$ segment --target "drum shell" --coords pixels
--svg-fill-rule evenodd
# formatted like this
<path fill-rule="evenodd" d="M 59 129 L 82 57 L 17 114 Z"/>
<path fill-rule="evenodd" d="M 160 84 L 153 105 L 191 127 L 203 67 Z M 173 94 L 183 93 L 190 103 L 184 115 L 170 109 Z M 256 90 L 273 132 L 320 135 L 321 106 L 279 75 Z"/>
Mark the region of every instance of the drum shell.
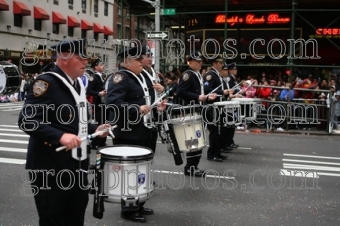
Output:
<path fill-rule="evenodd" d="M 224 127 L 228 127 L 233 125 L 237 125 L 241 124 L 242 121 L 241 116 L 241 107 L 239 102 L 237 101 L 225 101 L 221 102 L 217 102 L 213 103 L 215 109 L 219 109 L 214 111 L 214 116 L 215 122 L 216 124 Z"/>
<path fill-rule="evenodd" d="M 235 98 L 232 100 L 238 101 L 240 102 L 241 108 L 241 116 L 246 120 L 252 121 L 257 119 L 257 106 L 260 102 L 261 103 L 259 99 L 251 98 Z"/>
<path fill-rule="evenodd" d="M 18 91 L 19 91 L 20 84 L 21 80 L 21 76 L 19 72 L 17 67 L 15 65 L 8 63 L 0 63 L 0 94 L 5 94 L 5 95 L 14 93 Z"/>
<path fill-rule="evenodd" d="M 120 145 L 115 145 L 113 146 L 107 146 L 100 149 L 102 170 L 104 171 L 104 192 L 107 196 L 104 200 L 108 202 L 121 203 L 122 198 L 126 196 L 131 197 L 138 197 L 140 202 L 144 202 L 152 196 L 154 188 L 152 183 L 153 181 L 152 171 L 153 165 L 153 159 L 154 153 L 149 149 L 142 147 L 130 145 L 126 146 Z M 131 156 L 124 155 L 124 153 L 120 154 L 120 149 L 130 150 L 137 149 L 141 149 L 146 152 L 148 152 L 147 154 Z M 113 154 L 103 153 L 111 150 L 114 150 Z"/>

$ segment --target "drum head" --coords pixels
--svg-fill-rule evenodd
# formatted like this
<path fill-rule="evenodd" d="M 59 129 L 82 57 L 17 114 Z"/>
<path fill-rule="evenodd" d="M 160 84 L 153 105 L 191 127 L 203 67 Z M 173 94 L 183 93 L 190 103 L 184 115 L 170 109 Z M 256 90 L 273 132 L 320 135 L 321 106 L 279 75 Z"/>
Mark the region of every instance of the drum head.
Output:
<path fill-rule="evenodd" d="M 129 145 L 116 145 L 112 146 L 106 146 L 99 149 L 99 152 L 102 156 L 102 158 L 111 159 L 109 160 L 126 161 L 134 161 L 147 160 L 152 159 L 154 154 L 151 149 L 139 146 Z"/>
<path fill-rule="evenodd" d="M 20 87 L 21 77 L 17 66 L 11 63 L 5 61 L 1 61 L 0 64 L 0 93 L 7 94 L 12 94 L 18 91 L 19 87 Z"/>

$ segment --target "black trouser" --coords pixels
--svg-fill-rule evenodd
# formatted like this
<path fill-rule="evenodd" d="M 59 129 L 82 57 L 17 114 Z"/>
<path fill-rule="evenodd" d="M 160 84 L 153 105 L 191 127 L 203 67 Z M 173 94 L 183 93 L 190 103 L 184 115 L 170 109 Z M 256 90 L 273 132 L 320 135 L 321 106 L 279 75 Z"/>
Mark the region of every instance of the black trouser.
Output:
<path fill-rule="evenodd" d="M 184 168 L 185 171 L 192 170 L 194 170 L 198 168 L 198 164 L 199 164 L 202 153 L 202 150 L 198 150 L 200 151 L 193 152 L 189 152 L 186 154 L 187 162 L 187 163 Z M 196 156 L 194 157 L 191 156 Z"/>
<path fill-rule="evenodd" d="M 226 147 L 231 145 L 234 144 L 234 140 L 235 128 L 234 126 L 229 126 L 231 127 L 226 127 L 224 128 L 225 132 L 225 139 L 224 137 L 222 144 L 223 142 L 223 147 Z"/>
<path fill-rule="evenodd" d="M 209 147 L 207 152 L 207 156 L 208 158 L 212 158 L 217 157 L 221 155 L 221 149 L 223 148 L 222 143 L 223 145 L 223 127 L 212 125 L 208 125 L 209 132 Z"/>
<path fill-rule="evenodd" d="M 78 185 L 78 176 L 79 175 L 75 174 L 75 181 L 74 185 L 70 189 L 62 190 L 59 186 L 68 187 L 71 183 L 70 178 L 62 178 L 60 183 L 58 179 L 59 187 L 56 181 L 57 178 L 55 176 L 48 179 L 48 186 L 51 189 L 40 189 L 41 187 L 46 186 L 46 177 L 43 181 L 43 176 L 37 176 L 35 181 L 31 183 L 33 193 L 37 189 L 35 188 L 39 188 L 38 192 L 34 197 L 39 217 L 39 226 L 84 226 L 84 221 L 85 211 L 89 200 L 88 193 L 88 189 L 81 189 Z M 34 179 L 30 173 L 30 178 L 31 182 Z M 87 186 L 87 178 L 86 180 L 83 186 Z"/>

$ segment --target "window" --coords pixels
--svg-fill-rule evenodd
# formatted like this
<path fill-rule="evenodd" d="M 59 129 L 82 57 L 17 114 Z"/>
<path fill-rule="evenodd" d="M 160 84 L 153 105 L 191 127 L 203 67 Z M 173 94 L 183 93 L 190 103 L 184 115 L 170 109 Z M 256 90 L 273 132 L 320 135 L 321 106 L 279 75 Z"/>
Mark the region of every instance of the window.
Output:
<path fill-rule="evenodd" d="M 126 39 L 130 39 L 130 28 L 129 27 L 125 27 L 125 37 Z"/>
<path fill-rule="evenodd" d="M 118 7 L 117 10 L 117 15 L 121 16 L 122 12 L 121 14 L 121 7 Z"/>
<path fill-rule="evenodd" d="M 126 11 L 126 18 L 129 19 L 130 19 L 130 12 L 128 11 Z"/>
<path fill-rule="evenodd" d="M 81 4 L 82 12 L 85 13 L 86 13 L 87 4 L 86 0 L 81 0 Z"/>
<path fill-rule="evenodd" d="M 23 22 L 23 18 L 22 14 L 14 14 L 14 26 L 18 27 L 22 27 Z"/>
<path fill-rule="evenodd" d="M 97 13 L 98 13 L 98 0 L 94 0 L 94 12 Z"/>
<path fill-rule="evenodd" d="M 98 40 L 99 33 L 94 32 L 94 37 L 95 41 L 99 41 Z"/>
<path fill-rule="evenodd" d="M 52 28 L 52 33 L 55 34 L 59 34 L 59 24 L 55 23 L 53 23 Z"/>
<path fill-rule="evenodd" d="M 81 38 L 84 39 L 86 38 L 87 34 L 87 30 L 81 30 Z"/>
<path fill-rule="evenodd" d="M 74 35 L 74 27 L 68 27 L 68 35 L 69 37 L 73 37 Z"/>
<path fill-rule="evenodd" d="M 122 26 L 119 24 L 117 24 L 117 38 L 122 38 L 122 31 L 121 30 Z"/>
<path fill-rule="evenodd" d="M 68 0 L 68 5 L 69 3 L 68 7 L 69 5 L 69 9 L 73 10 L 73 0 Z"/>
<path fill-rule="evenodd" d="M 40 19 L 34 19 L 34 30 L 41 31 L 42 25 L 42 20 Z"/>
<path fill-rule="evenodd" d="M 104 16 L 108 16 L 108 2 L 104 2 Z"/>
<path fill-rule="evenodd" d="M 59 0 L 55 0 L 52 2 L 56 5 L 59 5 Z"/>

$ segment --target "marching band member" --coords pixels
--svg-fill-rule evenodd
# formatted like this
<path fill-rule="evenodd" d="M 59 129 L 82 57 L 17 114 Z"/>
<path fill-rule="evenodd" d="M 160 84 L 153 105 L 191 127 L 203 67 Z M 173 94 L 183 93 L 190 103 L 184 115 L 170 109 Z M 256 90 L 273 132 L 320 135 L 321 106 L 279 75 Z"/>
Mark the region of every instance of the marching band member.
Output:
<path fill-rule="evenodd" d="M 86 90 L 86 94 L 89 96 L 92 96 L 92 103 L 90 103 L 94 105 L 94 114 L 96 122 L 97 123 L 101 124 L 105 122 L 105 116 L 104 107 L 102 108 L 101 109 L 100 105 L 104 105 L 105 102 L 103 98 L 106 96 L 106 91 L 104 87 L 105 81 L 105 74 L 103 73 L 105 69 L 105 64 L 98 58 L 92 62 L 91 66 L 94 70 L 94 74 L 90 75 L 89 80 L 88 86 Z M 100 147 L 106 146 L 106 138 L 107 137 L 103 138 L 95 137 L 91 142 L 91 148 L 93 149 L 97 149 Z"/>
<path fill-rule="evenodd" d="M 229 97 L 232 98 L 234 94 L 238 93 L 240 91 L 238 87 L 235 87 L 236 84 L 236 77 L 238 69 L 237 70 L 236 63 L 233 62 L 233 63 L 228 64 L 228 73 L 229 71 L 228 77 L 228 81 L 229 79 L 228 85 L 230 88 L 234 87 L 236 88 L 230 93 Z M 236 130 L 235 126 L 232 126 L 228 128 L 228 132 L 227 139 L 226 143 L 227 143 L 224 149 L 225 151 L 229 151 L 235 148 L 239 147 L 239 145 L 235 144 L 234 140 L 235 128 Z"/>
<path fill-rule="evenodd" d="M 39 217 L 39 226 L 63 226 L 70 225 L 79 226 L 84 225 L 85 210 L 88 203 L 88 181 L 86 172 L 90 163 L 87 157 L 87 144 L 79 139 L 95 131 L 104 129 L 105 125 L 98 126 L 91 124 L 87 124 L 87 115 L 85 90 L 79 78 L 84 72 L 88 61 L 84 53 L 86 53 L 85 39 L 72 41 L 60 42 L 55 48 L 58 53 L 55 67 L 50 71 L 40 75 L 34 82 L 32 88 L 29 92 L 18 120 L 19 128 L 30 135 L 28 147 L 26 167 L 29 171 L 30 180 Z M 56 147 L 65 146 L 67 150 L 56 152 Z M 83 183 L 74 183 L 69 189 L 62 189 L 73 183 L 75 180 Z M 79 159 L 74 159 L 74 153 L 78 154 Z M 56 176 L 65 171 L 70 173 L 62 173 L 60 179 Z M 46 106 L 35 108 L 31 106 Z M 102 135 L 107 136 L 107 132 Z M 75 172 L 80 169 L 80 173 Z M 80 111 L 82 107 L 86 108 Z"/>
<path fill-rule="evenodd" d="M 164 87 L 160 84 L 160 80 L 158 76 L 152 67 L 152 54 L 150 50 L 147 46 L 143 46 L 142 54 L 143 57 L 141 63 L 142 61 L 143 70 L 141 74 L 146 80 L 150 80 L 152 86 L 148 86 L 149 91 L 151 96 L 153 97 L 153 96 L 158 99 L 159 95 L 163 92 L 164 92 Z M 158 134 L 157 135 L 158 130 L 158 126 L 154 126 L 153 130 L 152 141 L 152 146 L 151 148 L 155 153 Z M 153 109 L 154 113 L 154 117 L 156 117 L 157 113 L 157 109 Z"/>
<path fill-rule="evenodd" d="M 199 72 L 202 66 L 203 60 L 201 53 L 195 52 L 194 54 L 187 57 L 187 60 L 189 67 L 182 75 L 179 82 L 177 89 L 177 97 L 178 97 L 184 100 L 184 105 L 188 105 L 192 102 L 195 104 L 201 104 L 208 99 L 213 100 L 216 98 L 216 94 L 211 95 L 207 96 L 204 94 L 203 79 Z M 195 152 L 187 153 L 187 163 L 184 168 L 184 174 L 187 175 L 191 174 L 197 177 L 201 177 L 205 171 L 199 169 L 198 166 L 202 154 L 202 150 Z"/>
<path fill-rule="evenodd" d="M 118 117 L 117 127 L 114 131 L 115 138 L 112 143 L 116 144 L 135 145 L 149 148 L 155 151 L 154 137 L 154 130 L 144 123 L 144 120 L 139 118 L 141 114 L 148 117 L 151 110 L 145 97 L 151 96 L 151 103 L 155 102 L 155 92 L 152 92 L 153 86 L 151 80 L 141 74 L 143 67 L 142 63 L 143 59 L 143 55 L 146 55 L 146 49 L 139 46 L 125 51 L 118 54 L 118 57 L 122 59 L 121 69 L 114 74 L 111 81 L 109 81 L 107 99 L 107 105 L 116 105 L 119 109 Z M 121 217 L 127 220 L 138 222 L 146 222 L 146 218 L 142 215 L 150 215 L 154 213 L 152 209 L 146 208 L 144 206 L 145 202 L 141 202 L 137 207 L 137 211 L 135 208 L 130 208 L 122 204 Z M 162 105 L 159 109 L 164 110 L 166 105 Z M 139 122 L 129 124 L 129 122 L 133 122 L 137 120 Z M 127 110 L 127 106 L 131 106 L 128 111 Z"/>
<path fill-rule="evenodd" d="M 224 65 L 223 58 L 219 55 L 212 60 L 212 65 L 209 71 L 205 74 L 204 79 L 204 92 L 209 93 L 213 91 L 217 88 L 219 88 L 214 92 L 222 97 L 220 98 L 217 98 L 213 101 L 208 101 L 209 105 L 210 103 L 222 101 L 222 98 L 225 95 L 229 95 L 229 89 L 225 85 L 221 76 L 220 77 L 220 73 Z M 221 162 L 227 159 L 227 156 L 221 154 L 223 139 L 226 139 L 224 132 L 224 126 L 208 124 L 209 134 L 209 147 L 207 153 L 207 159 L 211 161 Z M 215 109 L 212 108 L 210 114 L 212 120 L 215 120 L 213 112 L 211 112 Z"/>

